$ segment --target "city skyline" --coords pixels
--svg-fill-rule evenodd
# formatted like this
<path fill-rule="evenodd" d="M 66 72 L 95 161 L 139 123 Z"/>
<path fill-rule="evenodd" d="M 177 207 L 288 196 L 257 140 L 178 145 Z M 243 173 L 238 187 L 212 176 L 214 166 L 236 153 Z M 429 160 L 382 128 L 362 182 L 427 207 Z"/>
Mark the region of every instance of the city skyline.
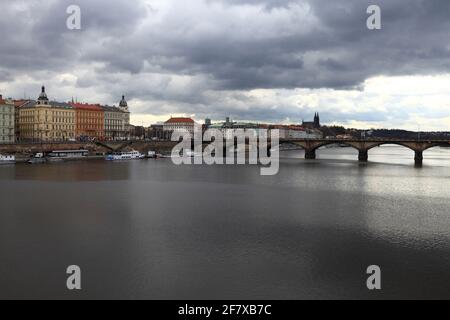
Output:
<path fill-rule="evenodd" d="M 276 125 L 289 126 L 296 125 L 308 128 L 312 125 L 317 128 L 321 128 L 320 117 L 321 112 L 314 112 L 313 121 L 304 121 L 309 120 L 303 117 L 299 120 L 294 119 L 291 121 L 274 122 L 264 121 L 255 121 L 243 119 L 233 119 L 228 116 L 223 119 L 213 119 L 211 118 L 199 119 L 192 115 L 180 114 L 170 115 L 169 119 L 180 117 L 191 118 L 198 124 L 209 122 L 218 124 L 230 121 L 233 123 L 240 123 L 238 122 L 266 125 Z M 104 109 L 121 107 L 124 102 L 126 107 L 130 109 L 127 102 L 125 102 L 125 95 L 122 95 L 121 100 L 118 104 L 114 103 L 111 106 L 105 103 L 88 101 L 79 101 L 77 97 L 72 96 L 70 99 L 60 100 L 54 99 L 50 96 L 48 100 L 52 103 L 61 104 L 65 104 L 74 106 L 101 107 Z M 36 103 L 39 98 L 35 99 L 31 97 L 24 97 L 20 98 L 14 97 L 7 97 L 0 94 L 6 103 L 9 100 L 19 108 L 28 104 Z M 374 127 L 368 128 L 346 127 L 344 125 L 325 121 L 325 123 L 321 123 L 326 127 L 340 126 L 350 130 L 367 130 L 367 131 L 380 129 L 395 130 L 405 130 L 401 128 L 378 128 Z M 166 123 L 167 118 L 163 118 L 163 120 L 150 123 L 145 126 L 143 122 L 139 123 L 130 120 L 130 125 L 137 127 L 149 127 Z M 419 126 L 418 130 L 409 130 L 413 132 L 427 132 L 431 133 L 436 132 L 450 132 L 446 130 L 437 130 L 431 131 L 421 130 Z M 45 90 L 45 85 L 42 85 L 41 90 Z M 132 119 L 132 115 L 130 112 L 130 119 Z"/>
<path fill-rule="evenodd" d="M 69 30 L 66 26 L 66 9 L 73 1 L 32 2 L 0 3 L 4 17 L 0 23 L 3 45 L 0 50 L 0 90 L 4 97 L 35 99 L 36 89 L 44 83 L 55 101 L 68 101 L 73 95 L 79 101 L 112 105 L 124 93 L 129 99 L 132 125 L 146 125 L 167 120 L 171 116 L 185 115 L 200 120 L 210 118 L 216 121 L 230 117 L 239 121 L 274 123 L 296 123 L 313 118 L 315 112 L 320 111 L 323 123 L 361 129 L 392 128 L 416 131 L 448 131 L 450 127 L 450 63 L 448 55 L 448 19 L 444 13 L 450 4 L 444 1 L 378 1 L 383 17 L 381 30 L 367 30 L 366 25 L 368 1 L 336 1 L 331 3 L 320 1 L 224 1 L 193 1 L 188 4 L 171 1 L 138 1 L 131 7 L 127 1 L 76 1 L 82 12 L 82 30 Z M 24 23 L 15 23 L 15 17 L 23 17 Z"/>

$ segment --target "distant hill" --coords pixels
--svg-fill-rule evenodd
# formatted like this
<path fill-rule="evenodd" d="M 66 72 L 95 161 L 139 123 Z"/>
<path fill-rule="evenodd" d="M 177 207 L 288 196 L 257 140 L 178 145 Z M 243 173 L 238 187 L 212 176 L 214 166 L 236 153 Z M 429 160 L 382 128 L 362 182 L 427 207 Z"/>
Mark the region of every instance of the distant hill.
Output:
<path fill-rule="evenodd" d="M 408 139 L 415 140 L 419 138 L 419 133 L 411 131 L 396 129 L 375 129 L 371 130 L 349 129 L 339 126 L 323 126 L 320 130 L 322 131 L 325 137 L 329 136 L 346 135 L 350 135 L 356 138 L 360 138 L 362 133 L 366 131 L 366 137 L 378 138 L 399 139 Z M 420 132 L 420 139 L 437 139 L 450 140 L 450 132 Z"/>

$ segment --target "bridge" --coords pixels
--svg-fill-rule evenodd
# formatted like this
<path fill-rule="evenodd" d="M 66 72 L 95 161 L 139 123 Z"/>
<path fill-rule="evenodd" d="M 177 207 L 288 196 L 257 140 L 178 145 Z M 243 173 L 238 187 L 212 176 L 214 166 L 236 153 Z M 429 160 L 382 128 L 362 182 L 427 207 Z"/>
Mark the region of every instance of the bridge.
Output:
<path fill-rule="evenodd" d="M 410 149 L 415 152 L 415 157 L 414 157 L 416 165 L 422 165 L 423 161 L 423 152 L 434 147 L 450 147 L 450 140 L 411 140 L 389 139 L 315 139 L 311 140 L 307 139 L 280 139 L 280 145 L 287 144 L 297 145 L 305 150 L 305 159 L 316 159 L 316 150 L 327 145 L 335 145 L 335 144 L 348 146 L 358 150 L 359 154 L 358 158 L 360 162 L 367 162 L 369 158 L 368 155 L 370 149 L 384 145 L 399 145 Z"/>
<path fill-rule="evenodd" d="M 316 159 L 316 151 L 320 148 L 329 145 L 343 145 L 354 148 L 358 151 L 358 158 L 360 162 L 367 162 L 369 159 L 369 151 L 373 148 L 384 145 L 399 145 L 414 151 L 415 155 L 414 157 L 416 165 L 422 165 L 424 157 L 423 152 L 434 147 L 450 147 L 450 140 L 413 140 L 391 139 L 375 139 L 279 139 L 280 146 L 286 144 L 294 145 L 305 150 L 305 159 Z M 115 142 L 93 142 L 83 143 L 79 142 L 75 143 L 65 142 L 43 143 L 30 143 L 0 144 L 0 153 L 22 154 L 29 155 L 38 152 L 50 152 L 54 150 L 72 150 L 87 149 L 93 154 L 136 149 L 144 153 L 150 150 L 169 154 L 178 142 L 166 141 L 119 141 Z M 268 144 L 269 150 L 271 146 L 270 140 Z M 204 146 L 208 144 L 205 141 Z"/>

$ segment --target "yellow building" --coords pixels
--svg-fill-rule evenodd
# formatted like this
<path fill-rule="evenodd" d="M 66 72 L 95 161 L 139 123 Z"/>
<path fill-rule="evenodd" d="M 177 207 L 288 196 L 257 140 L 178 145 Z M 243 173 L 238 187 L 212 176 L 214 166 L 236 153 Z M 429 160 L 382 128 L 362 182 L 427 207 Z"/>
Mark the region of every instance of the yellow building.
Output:
<path fill-rule="evenodd" d="M 45 91 L 45 87 L 42 87 L 41 93 L 37 101 L 31 101 L 19 108 L 19 121 L 18 121 L 20 137 L 20 141 L 65 141 L 75 139 L 76 124 L 75 123 L 75 110 L 71 105 L 66 103 L 50 102 Z"/>

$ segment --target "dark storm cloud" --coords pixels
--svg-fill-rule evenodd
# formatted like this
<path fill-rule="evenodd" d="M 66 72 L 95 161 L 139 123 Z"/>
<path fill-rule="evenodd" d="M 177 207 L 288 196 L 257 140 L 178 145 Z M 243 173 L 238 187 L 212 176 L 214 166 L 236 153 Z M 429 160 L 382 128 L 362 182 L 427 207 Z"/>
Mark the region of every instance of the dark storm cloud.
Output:
<path fill-rule="evenodd" d="M 0 10 L 2 16 L 0 23 L 0 38 L 2 42 L 0 49 L 1 66 L 5 68 L 30 70 L 57 70 L 68 69 L 77 65 L 79 58 L 82 54 L 82 50 L 90 46 L 90 42 L 98 41 L 111 36 L 119 37 L 131 32 L 134 27 L 145 15 L 145 10 L 141 5 L 130 6 L 129 1 L 123 0 L 110 1 L 106 0 L 74 0 L 40 1 L 31 0 L 27 1 L 0 1 Z M 67 15 L 66 10 L 72 4 L 78 5 L 82 8 L 83 30 L 75 32 L 67 29 L 66 24 Z"/>
<path fill-rule="evenodd" d="M 292 3 L 299 2 L 295 0 L 208 0 L 208 2 L 220 2 L 226 4 L 239 6 L 240 5 L 260 5 L 264 6 L 264 8 L 268 9 L 283 8 L 287 8 Z"/>
<path fill-rule="evenodd" d="M 183 17 L 183 12 L 178 12 L 180 21 L 175 21 L 176 16 L 170 16 L 153 30 L 145 30 L 139 33 L 139 37 L 125 40 L 113 39 L 108 44 L 110 49 L 87 54 L 87 58 L 107 62 L 111 70 L 125 70 L 135 73 L 141 71 L 146 61 L 169 73 L 198 74 L 212 75 L 217 80 L 215 89 L 226 89 L 245 90 L 257 88 L 346 88 L 360 84 L 369 77 L 379 75 L 425 74 L 448 71 L 450 66 L 449 41 L 450 20 L 444 12 L 450 12 L 450 2 L 437 0 L 387 1 L 377 1 L 383 10 L 383 30 L 371 31 L 366 28 L 366 8 L 374 1 L 362 0 L 342 0 L 332 1 L 316 0 L 307 2 L 293 1 L 207 1 L 232 6 L 238 11 L 240 3 L 286 10 L 286 16 L 290 18 L 275 25 L 268 25 L 256 38 L 251 35 L 253 21 L 237 21 L 235 26 L 227 20 L 209 24 L 214 32 L 203 31 L 195 32 L 205 17 Z M 316 25 L 305 25 L 298 12 L 299 4 L 308 4 L 311 15 L 317 17 Z M 119 46 L 120 41 L 129 51 L 125 58 L 122 51 L 113 49 Z M 304 33 L 306 27 L 311 30 Z"/>
<path fill-rule="evenodd" d="M 137 100 L 161 103 L 161 107 L 147 111 L 157 115 L 168 111 L 223 116 L 230 114 L 235 117 L 261 120 L 299 118 L 299 111 L 308 115 L 311 111 L 306 106 L 302 109 L 296 105 L 278 105 L 272 101 L 246 100 L 248 95 L 232 96 L 234 92 L 255 89 L 331 88 L 336 89 L 361 88 L 361 84 L 370 77 L 381 75 L 408 75 L 445 73 L 450 71 L 449 41 L 450 37 L 450 1 L 446 0 L 255 0 L 209 0 L 184 2 L 178 1 L 77 0 L 31 1 L 0 1 L 0 40 L 0 81 L 10 81 L 12 77 L 26 75 L 42 82 L 42 71 L 49 76 L 64 73 L 74 73 L 85 67 L 90 71 L 79 74 L 74 86 L 83 89 L 89 88 L 116 97 L 118 92 L 126 92 Z M 382 9 L 382 30 L 372 32 L 366 28 L 366 9 L 371 4 L 378 4 Z M 66 28 L 66 8 L 74 3 L 82 8 L 82 31 L 71 31 Z M 187 77 L 189 84 L 184 83 L 179 77 Z M 344 119 L 349 119 L 349 115 L 342 113 Z"/>

